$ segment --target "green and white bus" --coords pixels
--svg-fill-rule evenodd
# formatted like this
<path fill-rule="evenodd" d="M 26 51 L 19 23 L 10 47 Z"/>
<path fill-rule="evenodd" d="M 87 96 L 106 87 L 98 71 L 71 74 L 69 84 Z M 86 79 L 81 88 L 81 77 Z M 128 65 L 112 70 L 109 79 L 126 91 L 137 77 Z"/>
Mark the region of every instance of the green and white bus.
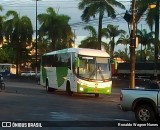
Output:
<path fill-rule="evenodd" d="M 56 90 L 62 90 L 66 91 L 70 96 L 74 93 L 72 92 L 87 94 L 93 94 L 97 97 L 101 94 L 111 94 L 112 83 L 111 76 L 111 71 L 110 58 L 109 54 L 105 52 L 100 50 L 81 48 L 69 48 L 67 49 L 66 49 L 50 52 L 43 55 L 41 61 L 40 82 L 41 85 L 46 86 L 46 89 L 48 92 Z"/>

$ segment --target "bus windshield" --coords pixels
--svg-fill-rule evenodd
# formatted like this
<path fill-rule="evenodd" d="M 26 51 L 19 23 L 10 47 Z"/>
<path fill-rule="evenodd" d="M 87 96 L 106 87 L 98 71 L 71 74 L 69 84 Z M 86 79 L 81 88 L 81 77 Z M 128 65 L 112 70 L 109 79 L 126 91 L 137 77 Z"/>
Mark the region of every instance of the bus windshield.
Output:
<path fill-rule="evenodd" d="M 85 56 L 79 55 L 78 59 L 78 63 L 77 68 L 78 75 L 80 78 L 92 81 L 103 81 L 110 80 L 111 78 L 111 73 L 110 62 L 110 58 L 104 57 L 95 57 Z"/>

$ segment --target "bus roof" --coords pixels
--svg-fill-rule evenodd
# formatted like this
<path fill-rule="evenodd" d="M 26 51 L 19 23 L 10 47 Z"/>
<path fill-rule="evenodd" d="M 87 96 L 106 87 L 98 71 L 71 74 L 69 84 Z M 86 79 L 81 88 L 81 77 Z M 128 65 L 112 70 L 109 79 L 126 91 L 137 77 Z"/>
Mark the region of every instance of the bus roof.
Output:
<path fill-rule="evenodd" d="M 65 49 L 54 51 L 47 53 L 43 54 L 46 55 L 61 54 L 61 53 L 74 52 L 81 55 L 93 56 L 104 57 L 110 57 L 110 56 L 107 52 L 100 50 L 95 49 L 83 48 L 69 48 Z"/>

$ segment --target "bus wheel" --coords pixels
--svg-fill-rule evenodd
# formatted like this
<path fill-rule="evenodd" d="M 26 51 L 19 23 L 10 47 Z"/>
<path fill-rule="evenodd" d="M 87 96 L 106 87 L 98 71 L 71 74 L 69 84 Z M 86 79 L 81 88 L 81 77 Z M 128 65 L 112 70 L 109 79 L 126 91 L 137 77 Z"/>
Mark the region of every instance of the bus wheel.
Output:
<path fill-rule="evenodd" d="M 99 97 L 99 94 L 95 94 L 95 97 Z"/>
<path fill-rule="evenodd" d="M 70 84 L 71 83 L 67 82 L 66 89 L 66 91 L 69 96 L 73 96 L 73 93 L 70 88 Z"/>

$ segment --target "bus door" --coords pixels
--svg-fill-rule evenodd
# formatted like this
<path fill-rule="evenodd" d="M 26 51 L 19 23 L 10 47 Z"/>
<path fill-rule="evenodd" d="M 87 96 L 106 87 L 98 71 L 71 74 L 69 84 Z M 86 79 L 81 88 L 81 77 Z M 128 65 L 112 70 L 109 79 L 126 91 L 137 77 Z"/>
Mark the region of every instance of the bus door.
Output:
<path fill-rule="evenodd" d="M 70 82 L 72 91 L 77 91 L 77 82 L 76 73 L 77 69 L 76 71 L 77 66 L 76 68 L 77 64 L 77 60 L 78 60 L 76 56 L 75 57 L 75 53 L 71 53 L 72 56 L 70 57 L 72 57 L 71 60 L 70 75 L 69 73 L 70 77 L 69 75 L 70 79 Z"/>

